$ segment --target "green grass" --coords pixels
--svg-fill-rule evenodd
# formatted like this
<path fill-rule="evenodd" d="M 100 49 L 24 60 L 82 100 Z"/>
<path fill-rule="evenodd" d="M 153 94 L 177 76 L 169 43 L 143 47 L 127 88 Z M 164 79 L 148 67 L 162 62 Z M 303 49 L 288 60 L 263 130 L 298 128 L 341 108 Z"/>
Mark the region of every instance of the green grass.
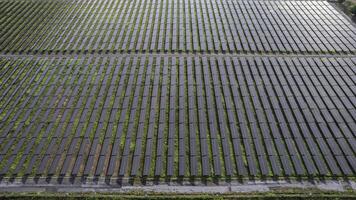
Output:
<path fill-rule="evenodd" d="M 95 193 L 91 192 L 81 193 L 55 193 L 47 192 L 29 193 L 25 192 L 5 193 L 0 193 L 0 199 L 47 199 L 51 200 L 58 199 L 125 199 L 152 199 L 150 200 L 167 199 L 192 200 L 219 199 L 230 199 L 253 200 L 263 199 L 270 200 L 284 200 L 282 199 L 291 200 L 303 199 L 314 200 L 327 200 L 325 199 L 339 200 L 343 199 L 347 200 L 356 199 L 356 193 L 351 191 L 343 192 L 329 192 L 313 189 L 279 189 L 266 192 L 242 193 L 207 194 L 201 193 L 183 194 L 185 193 L 164 193 L 144 192 L 139 190 L 135 191 L 120 193 L 114 193 L 110 192 L 106 193 Z"/>

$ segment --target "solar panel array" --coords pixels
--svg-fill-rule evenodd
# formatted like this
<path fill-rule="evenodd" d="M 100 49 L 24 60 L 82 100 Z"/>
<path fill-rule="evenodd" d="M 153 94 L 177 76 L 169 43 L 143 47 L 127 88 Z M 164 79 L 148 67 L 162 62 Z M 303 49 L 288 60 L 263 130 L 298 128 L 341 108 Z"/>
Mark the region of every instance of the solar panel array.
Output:
<path fill-rule="evenodd" d="M 274 1 L 242 0 L 237 1 L 229 0 L 225 1 L 197 0 L 153 1 L 136 0 L 132 1 L 96 0 L 64 1 L 7 1 L 1 0 L 0 15 L 2 27 L 0 50 L 5 53 L 18 53 L 79 52 L 83 53 L 94 52 L 258 52 L 289 53 L 293 52 L 302 53 L 356 53 L 356 28 L 326 1 Z"/>
<path fill-rule="evenodd" d="M 103 57 L 52 59 L 1 59 L 2 72 L 1 107 L 0 167 L 2 174 L 60 175 L 168 176 L 264 176 L 353 175 L 356 168 L 355 151 L 356 103 L 356 59 L 344 58 L 254 57 L 140 56 Z"/>
<path fill-rule="evenodd" d="M 225 179 L 307 177 L 317 178 L 356 177 L 356 26 L 326 1 L 200 0 L 149 1 L 135 0 L 81 0 L 75 1 L 55 0 L 47 1 L 0 0 L 0 183 L 3 177 L 100 177 L 167 180 L 184 178 Z"/>

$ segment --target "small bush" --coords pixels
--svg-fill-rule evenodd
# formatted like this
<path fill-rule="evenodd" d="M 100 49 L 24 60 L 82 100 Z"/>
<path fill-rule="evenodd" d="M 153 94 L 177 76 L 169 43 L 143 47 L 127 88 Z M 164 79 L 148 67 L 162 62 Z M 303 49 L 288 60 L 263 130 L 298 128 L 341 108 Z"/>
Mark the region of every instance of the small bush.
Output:
<path fill-rule="evenodd" d="M 356 5 L 354 5 L 350 7 L 350 12 L 354 15 L 356 15 Z"/>

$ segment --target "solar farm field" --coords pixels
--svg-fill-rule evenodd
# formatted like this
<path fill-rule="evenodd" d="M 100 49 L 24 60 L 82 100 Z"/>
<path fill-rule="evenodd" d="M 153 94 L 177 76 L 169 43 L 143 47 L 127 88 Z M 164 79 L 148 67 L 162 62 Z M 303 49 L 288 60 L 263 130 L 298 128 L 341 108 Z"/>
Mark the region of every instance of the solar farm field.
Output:
<path fill-rule="evenodd" d="M 53 0 L 49 1 L 39 0 L 24 1 L 16 0 L 2 0 L 0 11 L 2 28 L 0 50 L 5 53 L 68 53 L 119 52 L 182 52 L 213 53 L 222 52 L 237 53 L 241 52 L 282 53 L 356 53 L 355 27 L 328 3 L 324 1 L 271 1 L 245 0 L 233 1 L 187 0 L 161 1 L 157 0 L 147 1 L 142 0 L 124 1 L 102 0 L 83 0 L 75 1 Z"/>
<path fill-rule="evenodd" d="M 307 179 L 305 180 L 355 180 L 356 170 L 356 26 L 328 1 L 268 0 L 131 0 L 0 0 L 0 182 L 11 183 L 17 180 L 32 184 L 42 180 L 46 183 L 85 183 L 89 180 L 106 180 L 107 185 L 144 184 L 148 181 L 160 182 L 198 181 L 211 184 L 223 181 Z"/>

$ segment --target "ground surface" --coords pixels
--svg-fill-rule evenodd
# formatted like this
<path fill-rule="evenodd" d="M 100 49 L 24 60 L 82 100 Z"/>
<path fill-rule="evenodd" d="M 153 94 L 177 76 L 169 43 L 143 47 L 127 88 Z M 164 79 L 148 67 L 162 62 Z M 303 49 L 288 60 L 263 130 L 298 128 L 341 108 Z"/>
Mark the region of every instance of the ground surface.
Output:
<path fill-rule="evenodd" d="M 201 180 L 213 183 L 223 180 L 304 178 L 313 179 L 355 179 L 356 170 L 356 27 L 327 1 L 294 1 L 226 0 L 124 1 L 104 0 L 84 1 L 0 0 L 0 95 L 0 179 L 7 184 L 15 180 L 33 184 L 42 179 L 50 183 L 68 178 L 72 182 L 86 183 L 87 178 L 97 180 L 106 179 L 109 184 L 121 184 L 122 180 L 145 183 L 144 179 L 166 182 L 173 180 Z"/>

